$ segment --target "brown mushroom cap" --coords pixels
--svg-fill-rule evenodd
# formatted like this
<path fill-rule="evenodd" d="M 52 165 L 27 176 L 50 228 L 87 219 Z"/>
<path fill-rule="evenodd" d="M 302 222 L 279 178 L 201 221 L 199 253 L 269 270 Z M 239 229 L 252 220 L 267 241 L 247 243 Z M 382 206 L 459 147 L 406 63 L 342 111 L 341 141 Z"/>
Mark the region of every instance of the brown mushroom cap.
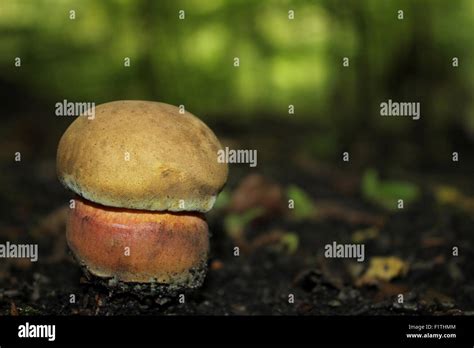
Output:
<path fill-rule="evenodd" d="M 99 105 L 95 109 L 95 118 L 79 117 L 72 123 L 61 138 L 57 154 L 57 170 L 59 179 L 65 186 L 86 199 L 106 206 L 145 210 L 193 211 L 206 212 L 212 208 L 218 193 L 226 182 L 228 171 L 227 164 L 217 162 L 217 153 L 222 147 L 215 135 L 203 122 L 188 112 L 181 114 L 177 107 L 163 103 L 143 101 L 117 101 Z"/>

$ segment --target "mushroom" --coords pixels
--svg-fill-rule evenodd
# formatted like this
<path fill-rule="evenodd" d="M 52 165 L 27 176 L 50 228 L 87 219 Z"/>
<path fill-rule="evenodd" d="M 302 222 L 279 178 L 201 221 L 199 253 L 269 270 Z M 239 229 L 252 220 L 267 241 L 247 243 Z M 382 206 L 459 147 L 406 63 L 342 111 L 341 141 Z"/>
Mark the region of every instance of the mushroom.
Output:
<path fill-rule="evenodd" d="M 217 162 L 217 151 L 223 147 L 212 131 L 200 120 L 189 112 L 181 113 L 177 107 L 163 103 L 143 101 L 116 101 L 96 106 L 94 118 L 78 117 L 64 133 L 59 143 L 57 155 L 57 171 L 60 182 L 76 194 L 75 207 L 69 211 L 66 232 L 68 245 L 76 259 L 84 268 L 89 277 L 103 281 L 107 284 L 160 284 L 174 288 L 195 288 L 201 285 L 205 276 L 209 246 L 208 226 L 204 214 L 212 208 L 218 194 L 226 182 L 228 171 L 227 164 Z"/>

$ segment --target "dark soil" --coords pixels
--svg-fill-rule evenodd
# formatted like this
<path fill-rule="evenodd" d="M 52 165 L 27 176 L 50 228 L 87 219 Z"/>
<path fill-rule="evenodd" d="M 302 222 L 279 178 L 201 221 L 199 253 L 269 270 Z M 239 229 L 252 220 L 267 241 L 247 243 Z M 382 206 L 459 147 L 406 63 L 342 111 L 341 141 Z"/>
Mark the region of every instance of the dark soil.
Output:
<path fill-rule="evenodd" d="M 316 200 L 329 200 L 339 206 L 339 214 L 344 216 L 344 208 L 362 215 L 360 221 L 338 218 L 334 214 L 316 219 L 293 219 L 286 213 L 272 213 L 249 224 L 240 240 L 232 239 L 224 228 L 225 210 L 217 210 L 208 216 L 211 233 L 212 252 L 207 276 L 202 288 L 186 294 L 184 304 L 177 297 L 167 302 L 157 297 L 115 291 L 87 280 L 67 250 L 64 234 L 65 203 L 70 197 L 55 179 L 53 155 L 47 159 L 2 165 L 3 180 L 2 207 L 9 210 L 2 220 L 0 242 L 39 243 L 39 262 L 33 263 L 17 260 L 0 260 L 0 313 L 4 315 L 199 315 L 432 315 L 474 315 L 474 221 L 472 213 L 454 205 L 439 207 L 429 186 L 431 177 L 425 173 L 414 173 L 413 178 L 422 178 L 424 195 L 420 201 L 396 213 L 390 213 L 368 203 L 362 198 L 352 173 L 334 175 L 343 172 L 336 166 L 316 173 L 302 167 L 285 152 L 287 145 L 276 136 L 271 146 L 274 152 L 285 157 L 285 171 L 268 155 L 260 172 L 284 187 L 294 182 Z M 324 257 L 324 247 L 328 242 L 351 243 L 355 231 L 371 227 L 371 223 L 364 223 L 364 214 L 383 218 L 385 222 L 380 226 L 377 236 L 365 240 L 366 260 L 362 263 L 346 259 L 329 259 Z M 395 256 L 409 265 L 409 271 L 390 280 L 361 285 L 356 282 L 369 266 L 370 259 L 375 256 Z M 265 236 L 276 230 L 292 232 L 298 236 L 298 248 L 292 253 L 270 238 L 266 243 Z M 228 191 L 232 192 L 251 169 L 238 164 L 231 169 Z M 460 183 L 457 175 L 442 177 L 443 182 Z M 243 239 L 247 244 L 257 240 L 264 241 L 251 247 L 241 245 Z M 234 256 L 234 246 L 242 246 L 240 256 Z M 345 184 L 355 182 L 353 187 L 334 184 L 338 179 Z M 459 256 L 452 256 L 453 246 L 459 247 Z M 404 295 L 403 304 L 397 301 L 399 293 Z M 464 182 L 473 182 L 466 173 Z M 262 151 L 261 164 L 266 153 Z"/>

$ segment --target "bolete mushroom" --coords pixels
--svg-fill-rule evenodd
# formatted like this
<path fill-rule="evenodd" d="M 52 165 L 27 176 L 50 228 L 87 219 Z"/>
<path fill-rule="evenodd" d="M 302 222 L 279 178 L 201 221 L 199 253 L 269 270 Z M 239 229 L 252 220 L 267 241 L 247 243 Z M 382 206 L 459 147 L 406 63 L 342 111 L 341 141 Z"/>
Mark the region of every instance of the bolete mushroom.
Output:
<path fill-rule="evenodd" d="M 116 101 L 96 106 L 94 118 L 78 117 L 64 133 L 59 143 L 57 155 L 57 171 L 60 181 L 77 195 L 75 207 L 70 210 L 66 231 L 68 244 L 75 257 L 83 266 L 88 275 L 111 284 L 160 284 L 174 288 L 196 288 L 202 284 L 206 270 L 209 247 L 208 227 L 204 214 L 212 208 L 217 195 L 225 183 L 228 175 L 227 164 L 217 162 L 217 152 L 222 146 L 212 131 L 200 120 L 189 112 L 181 113 L 177 107 L 163 103 L 143 101 Z"/>

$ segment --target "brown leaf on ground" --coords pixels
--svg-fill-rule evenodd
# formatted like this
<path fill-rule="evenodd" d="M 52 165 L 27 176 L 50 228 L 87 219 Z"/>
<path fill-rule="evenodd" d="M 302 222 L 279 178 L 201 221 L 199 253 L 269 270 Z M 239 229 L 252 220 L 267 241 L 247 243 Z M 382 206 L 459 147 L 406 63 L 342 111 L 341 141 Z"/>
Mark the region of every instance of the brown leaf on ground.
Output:
<path fill-rule="evenodd" d="M 322 257 L 318 257 L 318 264 L 320 270 L 324 281 L 334 287 L 340 290 L 344 287 L 344 284 L 348 284 L 351 282 L 352 278 L 347 266 L 348 263 L 347 260 L 329 259 Z"/>
<path fill-rule="evenodd" d="M 262 248 L 273 248 L 277 251 L 285 251 L 291 254 L 295 252 L 298 247 L 298 237 L 296 234 L 282 230 L 274 229 L 259 235 L 250 240 L 247 239 L 244 235 L 240 235 L 238 239 L 234 239 L 234 241 L 240 248 L 241 252 L 245 253 L 249 253 Z"/>
<path fill-rule="evenodd" d="M 266 233 L 260 235 L 254 238 L 249 244 L 250 249 L 253 250 L 264 247 L 270 245 L 278 244 L 281 240 L 284 234 L 284 231 L 278 230 L 273 230 Z"/>
<path fill-rule="evenodd" d="M 295 162 L 298 167 L 307 173 L 317 177 L 325 179 L 333 189 L 345 195 L 353 195 L 359 190 L 361 177 L 353 173 L 348 173 L 348 171 L 329 166 L 325 163 L 319 162 L 307 156 L 301 155 L 296 157 Z"/>
<path fill-rule="evenodd" d="M 454 305 L 454 301 L 451 297 L 436 290 L 430 288 L 423 293 L 420 298 L 420 304 L 427 306 L 436 305 L 440 304 L 444 307 L 453 307 Z"/>
<path fill-rule="evenodd" d="M 432 248 L 441 246 L 445 244 L 446 244 L 446 242 L 445 238 L 441 237 L 425 237 L 421 239 L 421 246 L 424 248 Z"/>
<path fill-rule="evenodd" d="M 409 287 L 405 285 L 401 284 L 393 284 L 389 282 L 379 280 L 378 283 L 378 290 L 375 296 L 374 297 L 374 301 L 376 302 L 380 302 L 398 295 L 401 294 L 407 293 L 409 291 Z"/>
<path fill-rule="evenodd" d="M 26 258 L 18 258 L 16 259 L 11 259 L 11 266 L 24 270 L 30 269 L 32 267 L 32 263 L 30 259 Z"/>
<path fill-rule="evenodd" d="M 468 196 L 463 193 L 458 189 L 454 187 L 445 185 L 440 185 L 434 188 L 434 194 L 437 201 L 440 204 L 452 205 L 465 211 L 469 213 L 474 214 L 474 197 Z"/>
<path fill-rule="evenodd" d="M 299 240 L 298 235 L 287 231 L 278 229 L 275 229 L 258 236 L 251 240 L 248 244 L 248 250 L 251 251 L 264 247 L 271 247 L 278 251 L 285 251 L 291 254 L 295 252 L 298 248 Z"/>
<path fill-rule="evenodd" d="M 366 225 L 379 227 L 379 228 L 383 226 L 385 222 L 385 217 L 381 215 L 377 215 L 357 210 L 355 210 L 335 201 L 324 201 L 320 200 L 316 202 L 316 218 L 320 220 L 327 219 L 331 219 L 338 220 L 346 222 L 351 225 Z"/>
<path fill-rule="evenodd" d="M 18 316 L 19 314 L 18 310 L 15 303 L 13 302 L 11 302 L 10 311 L 10 315 L 13 316 Z"/>
<path fill-rule="evenodd" d="M 381 281 L 389 281 L 395 278 L 403 276 L 407 274 L 409 267 L 408 263 L 404 261 L 397 257 L 391 256 L 389 257 L 375 257 L 371 258 L 369 266 L 365 273 L 361 277 L 356 280 L 356 286 L 373 285 L 377 285 Z"/>
<path fill-rule="evenodd" d="M 210 265 L 210 270 L 215 271 L 220 270 L 224 268 L 224 264 L 221 260 L 215 259 L 217 260 L 213 260 Z"/>
<path fill-rule="evenodd" d="M 229 212 L 240 213 L 257 208 L 263 208 L 266 216 L 281 215 L 286 209 L 284 201 L 284 192 L 280 185 L 274 182 L 265 176 L 258 174 L 250 174 L 243 179 L 233 193 L 229 207 Z"/>

